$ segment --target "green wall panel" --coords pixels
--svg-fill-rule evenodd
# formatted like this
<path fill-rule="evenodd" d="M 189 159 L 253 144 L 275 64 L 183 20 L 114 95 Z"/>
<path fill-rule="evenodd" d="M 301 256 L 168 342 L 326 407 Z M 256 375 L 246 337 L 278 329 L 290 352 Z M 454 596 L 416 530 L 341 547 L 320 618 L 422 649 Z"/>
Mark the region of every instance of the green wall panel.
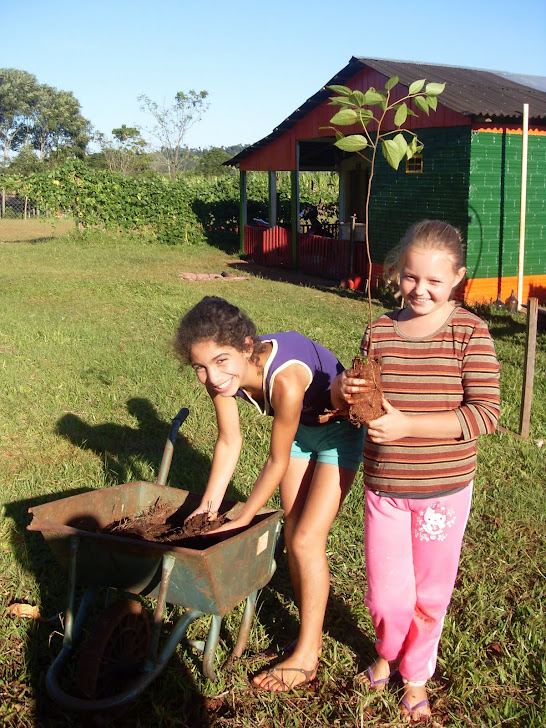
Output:
<path fill-rule="evenodd" d="M 459 227 L 467 243 L 467 265 L 469 278 L 482 278 L 517 275 L 519 232 L 522 135 L 472 132 L 468 126 L 421 130 L 419 136 L 423 144 L 423 174 L 406 174 L 403 162 L 398 171 L 392 170 L 379 153 L 372 188 L 370 215 L 370 236 L 373 261 L 383 262 L 386 252 L 396 244 L 410 224 L 426 217 L 443 219 Z M 528 157 L 525 274 L 546 274 L 546 136 L 528 136 Z"/>
<path fill-rule="evenodd" d="M 372 188 L 370 212 L 370 237 L 373 260 L 382 264 L 387 251 L 398 242 L 410 224 L 425 218 L 443 219 L 460 228 L 464 236 L 468 222 L 467 204 L 468 198 L 470 147 L 470 127 L 454 127 L 420 130 L 419 137 L 423 144 L 423 174 L 406 174 L 404 161 L 397 171 L 393 170 L 379 153 Z"/>
<path fill-rule="evenodd" d="M 469 216 L 467 256 L 468 277 L 481 278 L 517 275 L 520 215 L 522 135 L 513 134 L 474 132 L 471 138 L 469 189 Z M 528 136 L 528 156 L 525 261 L 524 275 L 546 274 L 546 208 L 545 204 L 546 170 L 546 136 Z"/>

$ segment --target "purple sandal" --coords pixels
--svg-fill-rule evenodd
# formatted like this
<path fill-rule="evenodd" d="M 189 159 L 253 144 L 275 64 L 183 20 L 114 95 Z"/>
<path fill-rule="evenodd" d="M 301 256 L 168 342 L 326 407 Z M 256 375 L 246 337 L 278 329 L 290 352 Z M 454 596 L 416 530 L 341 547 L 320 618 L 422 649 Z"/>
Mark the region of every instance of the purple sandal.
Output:
<path fill-rule="evenodd" d="M 385 678 L 381 678 L 375 679 L 373 674 L 372 665 L 369 665 L 364 672 L 356 676 L 355 680 L 365 686 L 372 690 L 381 691 L 388 684 L 393 673 Z"/>
<path fill-rule="evenodd" d="M 401 705 L 405 708 L 407 712 L 407 716 L 413 721 L 427 721 L 432 717 L 429 715 L 422 715 L 414 719 L 414 713 L 419 709 L 425 707 L 430 707 L 430 704 L 428 698 L 412 706 L 410 706 L 406 698 L 402 698 Z"/>

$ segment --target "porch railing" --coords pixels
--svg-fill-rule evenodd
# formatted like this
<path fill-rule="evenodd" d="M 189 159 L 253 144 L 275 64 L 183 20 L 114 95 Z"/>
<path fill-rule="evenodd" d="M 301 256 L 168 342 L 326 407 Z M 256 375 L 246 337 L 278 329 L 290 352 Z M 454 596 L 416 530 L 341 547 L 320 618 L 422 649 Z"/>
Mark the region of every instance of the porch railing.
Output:
<path fill-rule="evenodd" d="M 320 277 L 338 281 L 354 276 L 366 277 L 367 261 L 365 245 L 358 241 L 354 241 L 351 255 L 351 241 L 299 233 L 297 237 L 297 266 L 299 271 Z M 257 263 L 268 266 L 290 266 L 292 258 L 291 253 L 291 231 L 285 228 L 277 227 L 268 229 L 246 225 L 244 231 L 244 250 L 246 255 Z"/>

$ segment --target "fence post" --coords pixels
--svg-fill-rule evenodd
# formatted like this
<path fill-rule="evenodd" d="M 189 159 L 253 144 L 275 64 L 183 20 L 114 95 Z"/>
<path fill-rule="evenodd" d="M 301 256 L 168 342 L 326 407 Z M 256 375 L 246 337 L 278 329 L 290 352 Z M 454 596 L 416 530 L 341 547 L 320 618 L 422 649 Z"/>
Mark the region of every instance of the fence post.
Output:
<path fill-rule="evenodd" d="M 529 437 L 530 427 L 530 420 L 533 391 L 535 367 L 538 312 L 538 298 L 532 297 L 528 299 L 527 314 L 526 342 L 522 394 L 522 400 L 520 414 L 520 435 L 523 439 Z"/>
<path fill-rule="evenodd" d="M 3 187 L 2 191 L 1 200 L 1 213 L 0 217 L 5 217 L 5 190 Z"/>

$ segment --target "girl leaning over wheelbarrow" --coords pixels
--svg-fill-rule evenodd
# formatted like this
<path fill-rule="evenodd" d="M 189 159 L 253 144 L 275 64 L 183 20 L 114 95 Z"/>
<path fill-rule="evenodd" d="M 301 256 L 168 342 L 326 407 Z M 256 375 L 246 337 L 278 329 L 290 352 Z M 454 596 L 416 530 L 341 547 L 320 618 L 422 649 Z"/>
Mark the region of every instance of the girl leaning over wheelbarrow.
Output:
<path fill-rule="evenodd" d="M 236 519 L 220 527 L 216 532 L 246 527 L 280 484 L 281 504 L 285 514 L 284 533 L 291 579 L 300 616 L 299 638 L 284 650 L 282 661 L 270 670 L 262 672 L 253 678 L 254 687 L 273 692 L 284 692 L 315 680 L 322 643 L 322 629 L 329 589 L 329 571 L 326 554 L 327 536 L 342 502 L 350 488 L 362 457 L 365 428 L 357 428 L 347 421 L 319 421 L 320 415 L 331 409 L 330 384 L 344 368 L 332 352 L 295 331 L 258 336 L 253 322 L 237 307 L 218 297 L 209 296 L 204 298 L 181 319 L 175 342 L 175 349 L 182 362 L 190 364 L 207 390 L 215 407 L 218 432 L 209 479 L 199 507 L 193 514 L 218 511 L 238 460 L 242 444 L 237 397 L 247 401 L 262 413 L 273 417 L 269 454 L 247 500 Z"/>

